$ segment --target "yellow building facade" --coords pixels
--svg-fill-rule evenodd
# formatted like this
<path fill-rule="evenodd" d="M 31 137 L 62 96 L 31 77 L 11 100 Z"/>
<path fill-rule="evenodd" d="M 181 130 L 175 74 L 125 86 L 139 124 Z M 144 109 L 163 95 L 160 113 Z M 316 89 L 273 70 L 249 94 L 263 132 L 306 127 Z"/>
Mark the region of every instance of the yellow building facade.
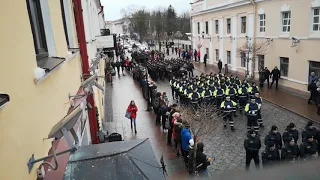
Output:
<path fill-rule="evenodd" d="M 69 95 L 76 95 L 81 85 L 82 65 L 78 45 L 72 0 L 25 0 L 19 1 L 13 0 L 11 1 L 3 1 L 0 10 L 1 56 L 2 54 L 0 69 L 0 92 L 10 95 L 10 101 L 0 111 L 0 157 L 1 161 L 0 166 L 0 179 L 5 180 L 32 180 L 36 179 L 36 170 L 39 164 L 35 164 L 30 174 L 28 171 L 27 162 L 33 153 L 36 159 L 47 156 L 48 152 L 51 147 L 51 140 L 43 139 L 47 137 L 52 127 L 66 115 L 70 106 L 69 99 Z M 102 101 L 103 93 L 100 92 L 95 95 L 96 105 L 102 112 Z M 90 130 L 87 123 L 87 129 L 80 139 L 86 139 L 86 142 L 81 144 L 90 144 Z M 104 63 L 101 61 L 98 75 L 103 75 L 103 69 Z"/>
<path fill-rule="evenodd" d="M 280 85 L 291 91 L 306 94 L 307 90 L 308 78 L 311 72 L 313 72 L 320 76 L 320 53 L 317 53 L 320 42 L 320 26 L 319 22 L 320 0 L 257 0 L 253 1 L 247 0 L 198 0 L 191 4 L 192 8 L 192 25 L 193 47 L 197 47 L 200 44 L 201 57 L 207 53 L 209 57 L 209 63 L 216 65 L 219 59 L 228 66 L 229 70 L 241 74 L 245 74 L 248 68 L 250 75 L 254 75 L 257 79 L 260 67 L 268 67 L 271 71 L 276 65 L 281 71 L 281 76 Z M 263 51 L 254 55 L 248 54 L 240 55 L 239 50 L 246 42 L 260 44 L 264 44 Z M 251 59 L 248 64 L 244 61 L 246 57 Z"/>

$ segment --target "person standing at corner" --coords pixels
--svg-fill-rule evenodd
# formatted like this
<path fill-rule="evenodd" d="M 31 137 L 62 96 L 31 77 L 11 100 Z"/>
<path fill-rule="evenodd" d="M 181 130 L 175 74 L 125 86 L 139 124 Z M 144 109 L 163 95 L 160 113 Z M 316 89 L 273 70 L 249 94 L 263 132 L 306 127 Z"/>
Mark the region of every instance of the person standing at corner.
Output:
<path fill-rule="evenodd" d="M 255 165 L 255 166 L 258 170 L 260 168 L 259 159 L 259 151 L 261 147 L 261 141 L 259 137 L 255 132 L 254 130 L 250 130 L 248 135 L 244 142 L 244 147 L 246 151 L 246 170 L 249 170 L 251 161 L 253 158 Z"/>
<path fill-rule="evenodd" d="M 130 117 L 131 123 L 131 130 L 133 130 L 133 125 L 134 123 L 134 127 L 135 133 L 137 133 L 136 126 L 136 121 L 137 113 L 138 109 L 134 101 L 132 100 L 129 105 L 127 109 L 127 111 L 131 113 Z"/>
<path fill-rule="evenodd" d="M 207 54 L 205 54 L 204 57 L 204 64 L 206 68 L 207 57 Z"/>
<path fill-rule="evenodd" d="M 278 81 L 280 78 L 280 71 L 277 67 L 276 65 L 275 67 L 271 72 L 272 78 L 272 82 L 270 86 L 268 87 L 271 88 L 272 88 L 273 83 L 276 82 L 276 88 L 278 91 Z"/>
<path fill-rule="evenodd" d="M 271 77 L 271 73 L 267 67 L 266 66 L 264 72 L 265 70 L 265 80 L 267 80 L 268 88 L 270 85 L 270 80 L 269 80 Z"/>
<path fill-rule="evenodd" d="M 194 51 L 194 59 L 197 63 L 197 53 L 198 55 L 196 48 Z"/>
<path fill-rule="evenodd" d="M 221 73 L 222 69 L 222 62 L 220 58 L 218 64 L 219 73 Z"/>

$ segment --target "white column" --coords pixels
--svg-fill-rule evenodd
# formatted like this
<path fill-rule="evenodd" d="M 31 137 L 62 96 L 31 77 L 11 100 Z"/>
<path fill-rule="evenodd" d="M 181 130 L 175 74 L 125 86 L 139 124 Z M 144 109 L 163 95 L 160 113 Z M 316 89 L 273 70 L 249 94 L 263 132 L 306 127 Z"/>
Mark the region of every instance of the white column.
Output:
<path fill-rule="evenodd" d="M 208 64 L 212 64 L 213 63 L 213 59 L 214 55 L 212 47 L 213 46 L 212 42 L 213 44 L 213 38 L 212 40 L 213 32 L 213 20 L 209 20 L 209 37 L 212 39 L 209 39 L 209 57 Z"/>
<path fill-rule="evenodd" d="M 193 28 L 192 26 L 193 32 L 193 34 L 191 38 L 192 38 L 192 42 L 193 44 L 192 45 L 194 49 L 197 49 L 197 42 L 196 44 L 197 40 L 197 22 L 193 22 Z"/>
<path fill-rule="evenodd" d="M 200 23 L 200 35 L 199 33 L 200 37 L 200 41 L 202 42 L 202 47 L 200 49 L 200 61 L 202 61 L 205 54 L 205 50 L 204 43 L 203 44 L 204 39 L 202 39 L 202 32 L 205 31 L 205 23 L 206 22 L 202 21 Z"/>
<path fill-rule="evenodd" d="M 221 38 L 219 42 L 220 42 L 219 58 L 220 59 L 221 59 L 223 65 L 225 64 L 224 59 L 224 38 L 223 40 L 224 34 L 224 19 L 222 18 L 223 19 L 219 19 L 219 34 L 220 38 Z"/>
<path fill-rule="evenodd" d="M 248 37 L 252 39 L 248 41 L 250 42 L 248 43 L 252 44 L 253 42 L 253 40 L 254 36 L 253 38 L 254 26 L 254 17 L 253 17 L 254 15 L 253 14 L 249 14 L 248 17 Z M 249 73 L 250 77 L 254 72 L 251 72 L 255 70 L 252 67 L 252 61 L 256 59 L 252 59 L 253 57 L 252 53 L 251 55 L 250 53 L 249 58 L 253 60 L 249 61 Z"/>
<path fill-rule="evenodd" d="M 236 15 L 232 17 L 232 37 L 235 39 L 232 41 L 232 45 L 231 60 L 231 64 L 232 68 L 231 69 L 232 71 L 236 71 L 237 65 L 237 33 L 238 29 L 237 26 L 238 24 L 237 19 L 237 15 Z"/>

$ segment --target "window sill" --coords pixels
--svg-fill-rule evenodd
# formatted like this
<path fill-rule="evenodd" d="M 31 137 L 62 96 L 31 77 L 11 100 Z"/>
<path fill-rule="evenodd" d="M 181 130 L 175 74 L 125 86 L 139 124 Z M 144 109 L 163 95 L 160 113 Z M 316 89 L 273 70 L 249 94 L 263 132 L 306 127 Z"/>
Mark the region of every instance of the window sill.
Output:
<path fill-rule="evenodd" d="M 245 33 L 240 33 L 239 37 L 243 38 L 247 36 L 247 34 Z"/>
<path fill-rule="evenodd" d="M 34 79 L 35 84 L 37 85 L 50 76 L 51 74 L 62 66 L 63 62 L 65 62 L 65 58 L 53 57 L 48 57 L 37 61 L 37 63 L 38 67 L 43 69 L 45 70 L 45 74 L 40 78 L 38 79 Z"/>
<path fill-rule="evenodd" d="M 289 81 L 300 84 L 307 85 L 308 83 L 307 82 L 297 81 L 298 80 L 291 79 L 287 77 L 280 77 L 280 79 Z"/>
<path fill-rule="evenodd" d="M 311 32 L 308 37 L 308 39 L 320 39 L 320 32 Z"/>
<path fill-rule="evenodd" d="M 256 37 L 261 38 L 265 38 L 265 33 L 261 32 L 259 33 L 258 33 Z"/>
<path fill-rule="evenodd" d="M 80 51 L 79 52 L 79 48 L 68 48 L 68 54 L 69 52 L 68 57 L 69 58 L 65 61 L 70 61 L 72 59 L 74 59 L 72 58 L 78 55 Z"/>
<path fill-rule="evenodd" d="M 282 32 L 280 36 L 278 37 L 281 38 L 289 38 L 290 36 L 290 32 Z"/>

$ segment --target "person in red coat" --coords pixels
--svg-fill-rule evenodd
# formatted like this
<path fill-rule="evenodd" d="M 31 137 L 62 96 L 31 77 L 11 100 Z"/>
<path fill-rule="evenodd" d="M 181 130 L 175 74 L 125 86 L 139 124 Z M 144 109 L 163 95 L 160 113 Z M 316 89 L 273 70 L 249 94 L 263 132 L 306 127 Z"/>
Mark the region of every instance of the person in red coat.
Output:
<path fill-rule="evenodd" d="M 130 117 L 131 123 L 131 128 L 133 131 L 133 123 L 134 125 L 135 133 L 137 133 L 136 126 L 136 120 L 138 108 L 137 107 L 135 104 L 136 103 L 132 100 L 129 105 L 127 111 L 131 113 Z"/>

